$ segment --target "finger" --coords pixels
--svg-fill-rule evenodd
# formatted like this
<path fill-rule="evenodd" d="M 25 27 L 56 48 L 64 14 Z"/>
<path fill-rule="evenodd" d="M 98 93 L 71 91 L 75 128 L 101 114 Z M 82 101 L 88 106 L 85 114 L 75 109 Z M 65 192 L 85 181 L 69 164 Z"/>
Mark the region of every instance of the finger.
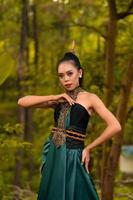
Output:
<path fill-rule="evenodd" d="M 72 105 L 75 103 L 74 101 L 70 100 L 69 99 L 69 104 Z"/>
<path fill-rule="evenodd" d="M 71 101 L 75 103 L 77 102 L 75 100 L 71 98 Z"/>
<path fill-rule="evenodd" d="M 82 155 L 81 164 L 83 165 L 85 161 L 84 155 Z"/>
<path fill-rule="evenodd" d="M 69 104 L 72 105 L 72 103 L 73 102 L 69 101 Z"/>
<path fill-rule="evenodd" d="M 68 98 L 66 98 L 67 102 L 71 105 L 71 100 Z"/>
<path fill-rule="evenodd" d="M 86 171 L 89 173 L 88 167 L 89 163 L 89 161 L 86 161 L 85 164 Z"/>
<path fill-rule="evenodd" d="M 81 165 L 84 165 L 84 161 L 81 161 Z"/>
<path fill-rule="evenodd" d="M 72 98 L 68 96 L 66 96 L 66 98 L 70 105 L 73 105 L 76 101 Z"/>
<path fill-rule="evenodd" d="M 73 105 L 76 103 L 73 101 L 70 103 Z"/>

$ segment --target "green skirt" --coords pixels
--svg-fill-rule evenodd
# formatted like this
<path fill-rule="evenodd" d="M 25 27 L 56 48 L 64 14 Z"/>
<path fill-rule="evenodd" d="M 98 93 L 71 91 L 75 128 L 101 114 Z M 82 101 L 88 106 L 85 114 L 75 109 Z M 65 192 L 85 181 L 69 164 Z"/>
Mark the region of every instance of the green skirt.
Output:
<path fill-rule="evenodd" d="M 85 166 L 81 164 L 82 154 L 82 149 L 70 149 L 66 148 L 66 144 L 63 144 L 60 148 L 56 148 L 55 144 L 52 141 L 51 137 L 49 136 L 43 147 L 43 159 L 41 171 L 41 173 L 42 171 L 40 184 L 38 194 L 38 200 L 83 200 L 99 200 L 98 194 L 95 187 L 93 180 L 90 174 L 86 171 Z M 69 117 L 68 115 L 66 122 L 66 129 L 69 125 Z"/>

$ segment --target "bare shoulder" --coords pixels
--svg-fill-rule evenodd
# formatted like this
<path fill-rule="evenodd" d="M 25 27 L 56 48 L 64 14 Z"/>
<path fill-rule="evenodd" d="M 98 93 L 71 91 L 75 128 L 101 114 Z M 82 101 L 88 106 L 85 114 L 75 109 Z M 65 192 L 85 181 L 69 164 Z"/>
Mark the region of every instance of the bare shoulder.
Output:
<path fill-rule="evenodd" d="M 94 93 L 89 93 L 90 100 L 93 101 L 102 101 L 100 97 L 96 94 Z"/>
<path fill-rule="evenodd" d="M 81 92 L 79 93 L 79 97 L 83 98 L 81 97 L 85 98 L 88 98 L 93 100 L 97 100 L 100 99 L 97 94 L 86 91 Z"/>
<path fill-rule="evenodd" d="M 83 92 L 79 92 L 79 96 L 82 97 L 90 97 L 91 94 L 93 94 L 87 91 L 81 91 Z"/>
<path fill-rule="evenodd" d="M 102 100 L 101 99 L 97 94 L 86 91 L 82 91 L 84 92 L 80 92 L 79 95 L 79 99 L 82 99 L 80 100 L 84 99 L 85 102 L 85 100 L 89 102 L 90 105 L 94 106 L 96 104 L 104 104 Z"/>

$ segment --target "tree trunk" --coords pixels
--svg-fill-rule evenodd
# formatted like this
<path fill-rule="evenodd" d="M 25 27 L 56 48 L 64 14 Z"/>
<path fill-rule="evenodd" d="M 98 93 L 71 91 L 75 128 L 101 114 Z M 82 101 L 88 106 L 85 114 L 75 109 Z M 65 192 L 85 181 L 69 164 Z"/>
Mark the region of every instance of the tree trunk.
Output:
<path fill-rule="evenodd" d="M 117 20 L 114 18 L 110 18 L 108 26 L 108 32 L 107 41 L 106 45 L 107 43 L 106 51 L 107 49 L 106 56 L 106 80 L 105 84 L 106 90 L 105 96 L 106 94 L 106 106 L 109 106 L 111 103 L 113 99 L 113 95 L 114 81 L 114 69 L 115 53 L 115 46 L 117 34 Z"/>
<path fill-rule="evenodd" d="M 32 8 L 33 16 L 32 25 L 33 29 L 33 33 L 34 47 L 35 54 L 34 57 L 34 63 L 36 67 L 36 71 L 38 66 L 38 61 L 39 47 L 38 36 L 37 21 L 37 15 L 36 8 L 36 4 L 34 3 L 31 8 Z"/>
<path fill-rule="evenodd" d="M 133 56 L 132 59 L 131 59 L 128 67 L 127 72 L 122 84 L 120 98 L 120 102 L 117 111 L 117 117 L 121 124 L 122 128 L 122 130 L 120 134 L 114 137 L 114 141 L 109 155 L 107 163 L 107 167 L 104 174 L 104 179 L 103 186 L 104 190 L 102 190 L 102 200 L 113 200 L 113 192 L 114 186 L 115 174 L 117 169 L 118 163 L 119 158 L 122 144 L 123 140 L 123 138 L 125 122 L 127 114 L 127 110 L 128 102 L 131 91 L 133 81 L 132 76 L 133 78 Z"/>
<path fill-rule="evenodd" d="M 35 71 L 37 72 L 38 68 L 38 50 L 39 52 L 38 46 L 39 48 L 38 41 L 37 23 L 36 10 L 36 5 L 33 3 L 31 6 L 31 10 L 33 14 L 32 17 L 32 34 L 34 45 L 34 50 L 35 54 L 34 55 L 34 62 L 32 63 L 35 67 Z M 25 110 L 25 126 L 24 137 L 24 141 L 26 141 L 32 143 L 33 143 L 33 132 L 32 115 L 32 109 L 28 108 L 26 109 Z M 27 154 L 25 151 L 25 166 L 28 170 L 29 171 L 28 178 L 29 186 L 31 190 L 32 188 L 32 179 L 34 172 L 34 161 L 33 157 L 32 152 L 28 152 Z M 36 81 L 34 84 L 34 90 L 36 87 Z M 28 61 L 27 59 L 27 63 L 29 63 Z M 27 26 L 28 28 L 28 23 Z M 28 58 L 27 56 L 26 58 Z M 30 71 L 29 72 L 30 74 Z"/>
<path fill-rule="evenodd" d="M 18 66 L 18 72 L 17 70 L 18 76 L 17 85 L 19 93 L 19 97 L 21 97 L 23 95 L 22 86 L 21 88 L 21 83 L 23 79 L 24 60 L 24 55 L 27 43 L 27 24 L 27 17 L 28 19 L 27 10 L 27 2 L 26 0 L 22 0 L 21 24 L 21 28 L 20 45 L 19 51 Z M 15 171 L 14 184 L 18 186 L 21 186 L 21 179 L 22 163 L 22 159 L 23 153 L 22 149 L 19 149 L 16 156 L 16 162 Z M 25 109 L 21 107 L 18 107 L 18 122 L 24 125 L 25 123 Z"/>
<path fill-rule="evenodd" d="M 106 76 L 105 85 L 106 89 L 105 94 L 106 104 L 107 108 L 111 103 L 113 99 L 114 78 L 114 71 L 115 53 L 115 46 L 117 34 L 117 19 L 116 14 L 115 3 L 113 0 L 111 1 L 109 0 L 108 5 L 109 3 L 109 20 L 107 30 L 106 50 Z M 103 146 L 103 150 L 101 173 L 101 189 L 103 193 L 104 191 L 104 175 L 106 170 L 107 165 L 106 165 L 110 149 L 110 148 L 112 144 L 112 139 L 110 139 L 104 143 Z"/>
<path fill-rule="evenodd" d="M 32 109 L 28 108 L 26 108 L 25 111 L 25 122 L 26 120 L 24 132 L 25 133 L 24 136 L 24 141 L 28 142 L 32 144 L 33 142 L 33 131 L 32 116 Z M 28 180 L 30 189 L 32 189 L 32 179 L 34 172 L 34 161 L 33 157 L 34 158 L 32 154 L 32 150 L 31 152 L 25 152 L 25 158 L 24 156 L 26 163 L 25 167 L 27 168 L 29 172 L 28 176 Z"/>

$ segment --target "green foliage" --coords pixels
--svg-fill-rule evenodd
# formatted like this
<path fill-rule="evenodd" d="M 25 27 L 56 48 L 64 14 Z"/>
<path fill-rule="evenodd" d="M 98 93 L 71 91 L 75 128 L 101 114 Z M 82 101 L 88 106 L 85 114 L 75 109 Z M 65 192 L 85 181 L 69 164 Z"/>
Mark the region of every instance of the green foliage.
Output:
<path fill-rule="evenodd" d="M 10 170 L 14 168 L 16 156 L 16 152 L 18 149 L 22 149 L 26 152 L 31 152 L 32 148 L 32 144 L 28 142 L 26 142 L 22 140 L 23 130 L 23 126 L 20 124 L 10 125 L 12 124 L 6 123 L 8 124 L 1 125 L 0 128 L 0 169 L 0 196 L 1 194 L 3 198 L 1 199 L 11 199 L 12 194 L 11 193 L 11 187 L 8 186 L 10 181 L 11 183 L 13 179 L 13 174 L 10 173 Z M 21 196 L 23 191 L 22 189 L 22 191 L 19 195 Z M 9 196 L 7 196 L 7 195 L 7 190 L 9 194 Z M 4 176 L 4 173 L 6 173 L 6 176 Z M 8 181 L 8 185 L 7 183 Z M 3 196 L 4 194 L 4 198 Z M 21 189 L 20 190 L 21 192 Z M 16 191 L 17 193 L 17 190 Z"/>
<path fill-rule="evenodd" d="M 14 61 L 9 54 L 5 53 L 4 53 L 0 55 L 0 85 L 6 80 L 11 73 L 15 63 Z"/>
<path fill-rule="evenodd" d="M 24 200 L 22 199 L 29 200 L 36 200 L 37 196 L 36 194 L 31 191 L 27 189 L 23 189 L 17 186 L 10 185 L 6 185 L 6 186 L 2 188 L 2 191 L 0 191 L 1 192 L 0 194 L 1 194 L 0 198 L 3 200 L 12 200 L 13 198 L 15 199 Z"/>

